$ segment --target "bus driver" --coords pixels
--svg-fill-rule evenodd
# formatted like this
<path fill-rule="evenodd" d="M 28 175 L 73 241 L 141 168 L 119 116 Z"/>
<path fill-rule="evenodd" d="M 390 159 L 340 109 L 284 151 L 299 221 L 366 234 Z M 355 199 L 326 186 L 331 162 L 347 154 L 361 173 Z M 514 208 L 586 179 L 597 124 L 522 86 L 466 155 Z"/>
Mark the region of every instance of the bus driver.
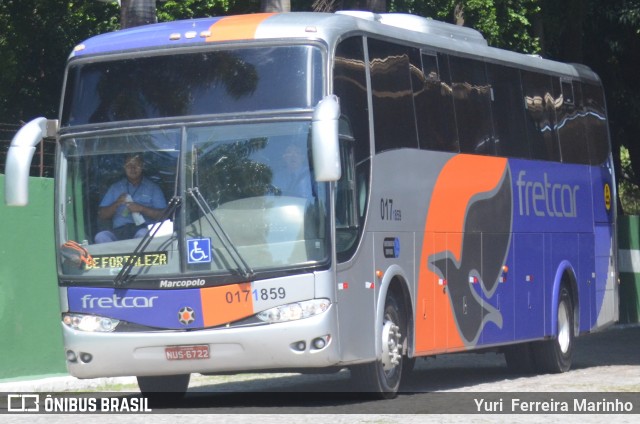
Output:
<path fill-rule="evenodd" d="M 111 220 L 113 229 L 101 231 L 95 236 L 95 243 L 103 243 L 126 239 L 143 237 L 147 230 L 147 225 L 154 223 L 161 217 L 163 211 L 167 204 L 164 195 L 159 186 L 143 176 L 143 161 L 140 154 L 132 154 L 126 156 L 124 163 L 125 178 L 118 181 L 110 187 L 99 205 L 98 217 L 103 220 Z"/>

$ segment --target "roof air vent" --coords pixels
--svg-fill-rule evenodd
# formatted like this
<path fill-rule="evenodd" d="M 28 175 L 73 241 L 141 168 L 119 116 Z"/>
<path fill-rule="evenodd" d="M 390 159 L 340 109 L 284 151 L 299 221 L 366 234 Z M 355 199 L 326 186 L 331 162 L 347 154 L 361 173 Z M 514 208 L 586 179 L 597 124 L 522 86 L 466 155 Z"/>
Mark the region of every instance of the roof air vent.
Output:
<path fill-rule="evenodd" d="M 377 14 L 372 12 L 362 11 L 338 11 L 337 14 L 347 15 L 371 21 L 379 22 L 383 24 L 395 27 L 457 40 L 481 44 L 486 46 L 487 42 L 480 32 L 471 28 L 447 23 L 415 15 L 400 13 L 391 13 Z"/>

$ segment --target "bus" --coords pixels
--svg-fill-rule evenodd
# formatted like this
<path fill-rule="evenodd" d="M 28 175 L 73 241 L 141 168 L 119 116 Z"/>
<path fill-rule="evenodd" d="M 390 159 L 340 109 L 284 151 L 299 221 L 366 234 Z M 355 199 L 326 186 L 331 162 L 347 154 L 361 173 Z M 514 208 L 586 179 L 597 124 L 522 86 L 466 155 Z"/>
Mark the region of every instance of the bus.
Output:
<path fill-rule="evenodd" d="M 508 367 L 519 372 L 556 373 L 570 370 L 575 337 L 606 328 L 618 320 L 615 183 L 604 94 L 599 77 L 586 66 L 562 63 L 494 48 L 475 30 L 407 14 L 355 12 L 290 13 L 216 17 L 155 24 L 97 36 L 78 45 L 68 57 L 58 120 L 37 118 L 23 127 L 10 144 L 6 166 L 6 203 L 17 206 L 28 203 L 28 168 L 34 148 L 43 138 L 56 138 L 55 231 L 62 331 L 68 372 L 77 378 L 136 376 L 142 393 L 187 391 L 191 373 L 207 374 L 282 370 L 312 372 L 348 369 L 357 391 L 393 398 L 418 358 L 458 352 L 491 351 L 503 353 Z M 118 204 L 122 215 L 142 215 L 137 234 L 104 240 L 96 235 L 121 228 L 102 213 L 110 186 L 121 181 L 131 156 L 137 157 L 146 182 L 159 188 L 164 198 L 152 219 L 136 197 L 136 182 L 125 181 L 129 197 Z"/>

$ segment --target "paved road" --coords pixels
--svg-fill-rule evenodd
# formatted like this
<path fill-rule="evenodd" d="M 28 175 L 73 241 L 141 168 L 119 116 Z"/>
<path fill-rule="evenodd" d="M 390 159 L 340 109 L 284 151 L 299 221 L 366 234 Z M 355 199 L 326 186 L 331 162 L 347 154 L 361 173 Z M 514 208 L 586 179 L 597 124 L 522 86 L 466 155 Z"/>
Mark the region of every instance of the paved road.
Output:
<path fill-rule="evenodd" d="M 450 410 L 468 411 L 464 404 L 472 401 L 480 392 L 640 392 L 640 326 L 615 328 L 577 338 L 572 371 L 561 374 L 532 376 L 512 374 L 507 370 L 503 355 L 494 353 L 445 355 L 418 361 L 416 368 L 404 385 L 398 398 L 390 401 L 367 401 L 357 394 L 349 393 L 348 372 L 328 375 L 301 376 L 297 375 L 281 376 L 259 381 L 221 381 L 217 379 L 196 380 L 180 408 L 188 408 L 193 412 L 234 412 L 240 408 L 245 412 L 267 413 L 280 408 L 288 408 L 290 412 L 337 413 L 391 413 L 424 412 L 430 403 L 437 409 L 451 405 Z"/>
<path fill-rule="evenodd" d="M 633 402 L 634 412 L 640 414 L 640 326 L 620 327 L 577 338 L 572 371 L 562 374 L 533 376 L 515 375 L 508 372 L 502 355 L 493 353 L 446 355 L 433 359 L 419 360 L 413 373 L 396 399 L 384 401 L 369 401 L 349 391 L 348 372 L 326 375 L 284 375 L 225 377 L 195 377 L 185 399 L 178 403 L 153 404 L 154 411 L 164 415 L 148 414 L 149 422 L 169 422 L 172 418 L 201 419 L 214 414 L 216 422 L 256 422 L 259 413 L 259 422 L 282 422 L 284 412 L 290 422 L 330 422 L 334 424 L 357 422 L 378 423 L 459 422 L 461 418 L 478 422 L 512 421 L 541 422 L 561 418 L 556 415 L 472 415 L 423 415 L 433 412 L 471 413 L 477 399 L 494 400 L 494 407 L 503 407 L 503 412 L 510 412 L 510 397 L 520 397 L 526 400 L 550 400 L 561 401 L 585 397 L 592 401 L 593 396 L 581 392 L 596 392 L 595 401 L 603 399 Z M 563 421 L 578 422 L 636 422 L 637 415 L 583 415 L 562 415 Z M 45 422 L 46 416 L 31 416 L 29 423 Z M 121 422 L 139 422 L 140 417 L 123 416 Z M 78 416 L 67 416 L 64 422 L 85 422 Z M 100 423 L 104 416 L 93 416 L 91 420 Z M 131 386 L 122 390 L 135 390 L 135 386 Z M 8 422 L 21 419 L 12 416 Z"/>

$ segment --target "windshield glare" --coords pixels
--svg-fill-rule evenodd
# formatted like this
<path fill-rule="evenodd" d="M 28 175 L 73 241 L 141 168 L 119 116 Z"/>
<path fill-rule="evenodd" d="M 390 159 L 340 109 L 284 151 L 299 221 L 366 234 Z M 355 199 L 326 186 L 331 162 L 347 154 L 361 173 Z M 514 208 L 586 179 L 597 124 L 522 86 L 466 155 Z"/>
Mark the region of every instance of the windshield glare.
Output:
<path fill-rule="evenodd" d="M 234 125 L 217 125 L 128 132 L 123 134 L 63 139 L 58 184 L 57 210 L 60 270 L 65 275 L 111 278 L 117 275 L 149 229 L 161 226 L 135 262 L 132 273 L 136 276 L 167 276 L 180 273 L 238 275 L 313 265 L 327 259 L 327 191 L 324 184 L 315 183 L 309 157 L 309 123 L 300 121 Z M 179 197 L 184 200 L 179 208 L 166 208 L 170 199 Z M 93 258 L 90 264 L 82 260 L 83 248 Z"/>
<path fill-rule="evenodd" d="M 189 195 L 186 204 L 187 240 L 211 240 L 213 251 L 211 267 L 215 269 L 229 268 L 232 254 L 229 250 L 235 248 L 243 260 L 253 269 L 294 266 L 321 261 L 326 258 L 326 195 L 324 186 L 315 183 L 310 166 L 308 141 L 309 137 L 309 124 L 296 122 L 246 125 L 212 126 L 187 129 L 187 183 Z M 225 232 L 233 246 L 227 248 L 217 232 Z M 190 259 L 189 267 L 202 266 Z"/>
<path fill-rule="evenodd" d="M 144 55 L 114 59 L 106 57 L 101 60 L 73 60 L 68 69 L 61 121 L 62 127 L 133 120 L 235 113 L 266 110 L 312 108 L 320 99 L 322 88 L 322 61 L 320 48 L 311 46 L 296 45 L 272 47 L 252 47 L 215 51 L 194 52 L 173 50 L 170 54 L 163 50 L 161 55 Z"/>

